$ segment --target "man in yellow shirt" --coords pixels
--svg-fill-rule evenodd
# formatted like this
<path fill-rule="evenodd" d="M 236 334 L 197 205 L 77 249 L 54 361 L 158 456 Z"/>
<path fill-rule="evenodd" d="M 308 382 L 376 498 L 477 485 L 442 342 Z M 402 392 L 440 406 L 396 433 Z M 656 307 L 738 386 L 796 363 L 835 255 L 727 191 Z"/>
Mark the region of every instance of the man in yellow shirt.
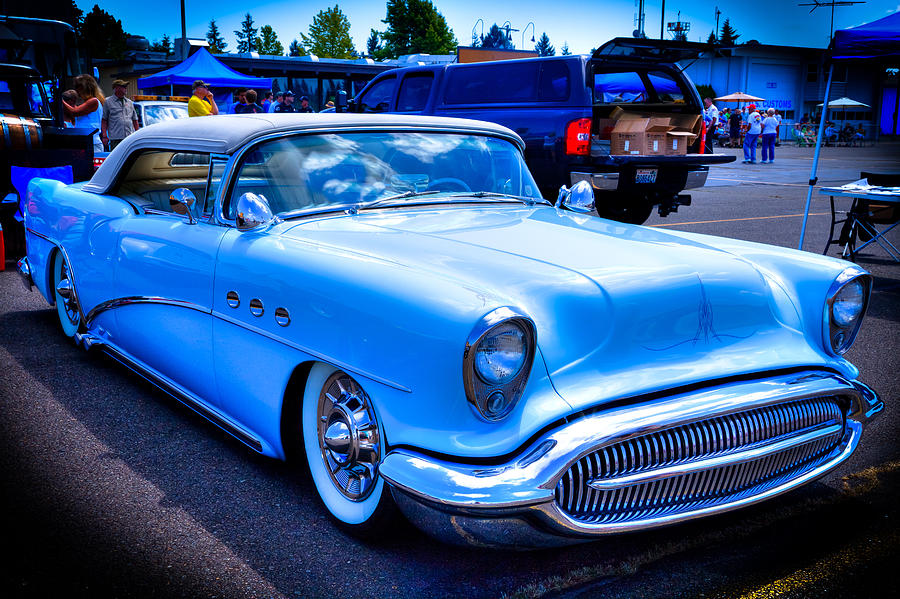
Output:
<path fill-rule="evenodd" d="M 212 115 L 217 115 L 219 112 L 212 93 L 208 90 L 208 86 L 203 80 L 195 80 L 192 86 L 193 94 L 188 103 L 188 111 L 189 117 Z"/>

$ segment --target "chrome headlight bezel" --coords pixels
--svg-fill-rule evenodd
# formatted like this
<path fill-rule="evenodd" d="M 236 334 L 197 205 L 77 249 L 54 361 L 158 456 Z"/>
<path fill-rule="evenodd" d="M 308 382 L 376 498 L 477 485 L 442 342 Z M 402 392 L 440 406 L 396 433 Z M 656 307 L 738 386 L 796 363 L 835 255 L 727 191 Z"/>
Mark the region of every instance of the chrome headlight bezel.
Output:
<path fill-rule="evenodd" d="M 870 299 L 873 280 L 871 275 L 861 268 L 854 266 L 846 269 L 837 277 L 828 290 L 825 302 L 823 320 L 823 347 L 834 356 L 840 356 L 850 349 L 854 342 L 866 313 Z M 846 325 L 839 325 L 834 316 L 834 304 L 841 292 L 850 285 L 861 285 L 863 295 L 861 308 L 857 316 Z"/>
<path fill-rule="evenodd" d="M 510 414 L 524 391 L 533 363 L 536 350 L 536 336 L 534 322 L 529 318 L 509 307 L 502 307 L 489 312 L 475 325 L 466 342 L 463 354 L 463 376 L 466 398 L 480 418 L 489 422 L 500 421 Z M 499 383 L 491 383 L 477 373 L 475 361 L 484 341 L 507 325 L 517 326 L 524 334 L 524 358 L 517 372 L 506 381 Z"/>

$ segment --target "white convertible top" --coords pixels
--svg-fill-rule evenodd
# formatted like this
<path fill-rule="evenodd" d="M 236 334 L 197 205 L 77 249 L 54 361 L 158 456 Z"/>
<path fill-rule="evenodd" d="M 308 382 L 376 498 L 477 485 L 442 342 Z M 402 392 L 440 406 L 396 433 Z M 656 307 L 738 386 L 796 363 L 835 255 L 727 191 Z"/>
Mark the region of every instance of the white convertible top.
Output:
<path fill-rule="evenodd" d="M 141 129 L 128 137 L 115 148 L 82 190 L 102 194 L 109 191 L 122 167 L 133 152 L 146 149 L 154 149 L 225 154 L 231 154 L 256 138 L 276 132 L 300 132 L 312 130 L 344 129 L 348 127 L 373 128 L 403 128 L 412 127 L 454 132 L 469 132 L 493 134 L 510 138 L 524 151 L 524 144 L 519 136 L 505 127 L 492 123 L 472 120 L 441 117 L 386 114 L 325 113 L 321 114 L 296 113 L 209 116 L 165 121 Z"/>

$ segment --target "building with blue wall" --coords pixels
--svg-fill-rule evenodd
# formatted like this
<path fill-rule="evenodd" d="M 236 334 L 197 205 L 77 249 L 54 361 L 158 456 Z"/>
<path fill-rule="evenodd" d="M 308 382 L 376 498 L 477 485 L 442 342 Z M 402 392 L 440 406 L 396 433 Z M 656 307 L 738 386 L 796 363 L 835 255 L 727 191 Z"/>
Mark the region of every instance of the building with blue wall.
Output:
<path fill-rule="evenodd" d="M 718 96 L 740 91 L 766 99 L 756 103 L 758 107 L 776 107 L 787 122 L 799 122 L 804 114 L 812 116 L 820 113 L 825 94 L 828 73 L 823 49 L 759 44 L 752 42 L 724 52 L 732 55 L 698 59 L 687 67 L 686 71 L 696 85 L 710 85 Z M 833 110 L 827 118 L 836 122 L 844 121 L 855 126 L 861 124 L 875 136 L 892 133 L 892 121 L 896 121 L 895 97 L 897 75 L 874 65 L 855 64 L 848 68 L 846 64 L 836 64 L 829 100 L 845 97 L 870 105 L 868 109 Z M 728 104 L 719 105 L 720 110 Z"/>

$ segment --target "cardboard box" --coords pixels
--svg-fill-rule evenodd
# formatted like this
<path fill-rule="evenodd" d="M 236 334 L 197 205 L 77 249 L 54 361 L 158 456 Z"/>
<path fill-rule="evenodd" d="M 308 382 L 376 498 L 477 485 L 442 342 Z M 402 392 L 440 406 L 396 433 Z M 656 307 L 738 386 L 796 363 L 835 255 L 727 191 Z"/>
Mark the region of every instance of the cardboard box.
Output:
<path fill-rule="evenodd" d="M 650 122 L 646 130 L 646 136 L 645 155 L 664 155 L 666 151 L 667 134 L 675 128 L 670 123 L 669 118 L 655 117 L 651 117 Z"/>
<path fill-rule="evenodd" d="M 700 133 L 701 124 L 699 115 L 663 115 L 656 113 L 629 112 L 620 107 L 615 107 L 610 116 L 615 123 L 610 132 L 610 153 L 616 155 L 673 155 L 686 154 L 688 147 Z"/>
<path fill-rule="evenodd" d="M 618 119 L 610 135 L 610 153 L 614 155 L 641 155 L 645 153 L 647 140 L 646 131 L 651 119 L 645 118 L 635 118 L 629 117 Z"/>
<path fill-rule="evenodd" d="M 665 155 L 686 155 L 688 147 L 694 140 L 697 136 L 690 132 L 674 130 L 666 133 Z"/>

